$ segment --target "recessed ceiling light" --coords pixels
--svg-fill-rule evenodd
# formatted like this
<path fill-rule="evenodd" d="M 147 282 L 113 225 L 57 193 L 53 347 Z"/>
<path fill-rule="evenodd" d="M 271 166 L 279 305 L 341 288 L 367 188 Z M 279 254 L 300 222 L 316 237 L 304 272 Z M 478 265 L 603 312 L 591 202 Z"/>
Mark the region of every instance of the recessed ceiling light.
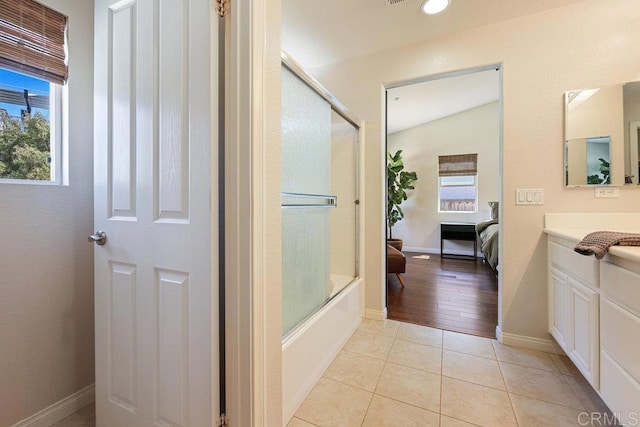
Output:
<path fill-rule="evenodd" d="M 422 4 L 421 10 L 426 14 L 436 14 L 441 12 L 449 6 L 449 0 L 425 0 Z"/>

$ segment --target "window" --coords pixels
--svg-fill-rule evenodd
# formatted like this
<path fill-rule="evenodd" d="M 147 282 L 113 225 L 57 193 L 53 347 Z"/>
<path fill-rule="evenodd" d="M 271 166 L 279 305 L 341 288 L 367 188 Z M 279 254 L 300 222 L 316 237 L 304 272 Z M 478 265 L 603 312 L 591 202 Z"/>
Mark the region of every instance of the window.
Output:
<path fill-rule="evenodd" d="M 51 181 L 60 182 L 62 177 L 61 169 L 61 98 L 62 88 L 67 78 L 65 35 L 66 29 L 66 17 L 32 0 L 3 0 L 3 6 L 0 10 L 0 178 L 7 180 Z"/>
<path fill-rule="evenodd" d="M 11 179 L 45 181 L 58 181 L 60 153 L 57 149 L 60 144 L 56 144 L 55 131 L 59 126 L 51 123 L 52 118 L 60 116 L 52 113 L 56 103 L 56 85 L 22 74 L 0 68 L 0 178 Z"/>
<path fill-rule="evenodd" d="M 439 212 L 477 212 L 477 154 L 466 154 L 464 155 L 459 155 L 439 156 L 439 183 L 438 187 L 439 199 Z"/>

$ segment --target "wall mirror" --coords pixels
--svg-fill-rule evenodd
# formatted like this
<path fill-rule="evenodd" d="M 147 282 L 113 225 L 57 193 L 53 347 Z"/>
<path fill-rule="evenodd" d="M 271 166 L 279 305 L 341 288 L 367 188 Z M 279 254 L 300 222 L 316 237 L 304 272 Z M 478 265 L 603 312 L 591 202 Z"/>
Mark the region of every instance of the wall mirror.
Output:
<path fill-rule="evenodd" d="M 565 92 L 564 182 L 566 186 L 614 185 L 612 186 L 631 185 L 638 186 L 640 174 L 640 81 L 602 87 Z"/>

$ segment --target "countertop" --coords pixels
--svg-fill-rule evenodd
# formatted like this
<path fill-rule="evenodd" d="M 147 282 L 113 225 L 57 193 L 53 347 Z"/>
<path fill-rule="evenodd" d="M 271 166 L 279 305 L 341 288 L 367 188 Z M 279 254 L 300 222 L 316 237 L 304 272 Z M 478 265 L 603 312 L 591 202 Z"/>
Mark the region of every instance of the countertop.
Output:
<path fill-rule="evenodd" d="M 576 244 L 582 240 L 587 234 L 597 231 L 615 231 L 633 233 L 640 233 L 640 229 L 635 229 L 631 230 L 627 229 L 621 229 L 609 228 L 605 229 L 583 228 L 555 227 L 545 228 L 544 232 L 549 235 L 568 240 Z M 636 246 L 612 246 L 608 249 L 610 254 L 621 258 L 640 263 L 640 247 Z"/>

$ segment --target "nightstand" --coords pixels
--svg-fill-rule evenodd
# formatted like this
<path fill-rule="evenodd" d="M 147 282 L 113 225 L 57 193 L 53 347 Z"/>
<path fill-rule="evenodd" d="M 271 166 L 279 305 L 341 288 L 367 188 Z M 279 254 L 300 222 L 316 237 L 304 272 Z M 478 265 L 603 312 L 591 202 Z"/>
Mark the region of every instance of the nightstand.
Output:
<path fill-rule="evenodd" d="M 461 257 L 468 258 L 472 258 L 475 262 L 477 259 L 477 236 L 475 228 L 475 223 L 457 222 L 441 222 L 440 254 L 442 258 L 457 258 Z M 473 255 L 447 254 L 443 253 L 443 241 L 446 240 L 470 241 L 474 243 Z"/>

